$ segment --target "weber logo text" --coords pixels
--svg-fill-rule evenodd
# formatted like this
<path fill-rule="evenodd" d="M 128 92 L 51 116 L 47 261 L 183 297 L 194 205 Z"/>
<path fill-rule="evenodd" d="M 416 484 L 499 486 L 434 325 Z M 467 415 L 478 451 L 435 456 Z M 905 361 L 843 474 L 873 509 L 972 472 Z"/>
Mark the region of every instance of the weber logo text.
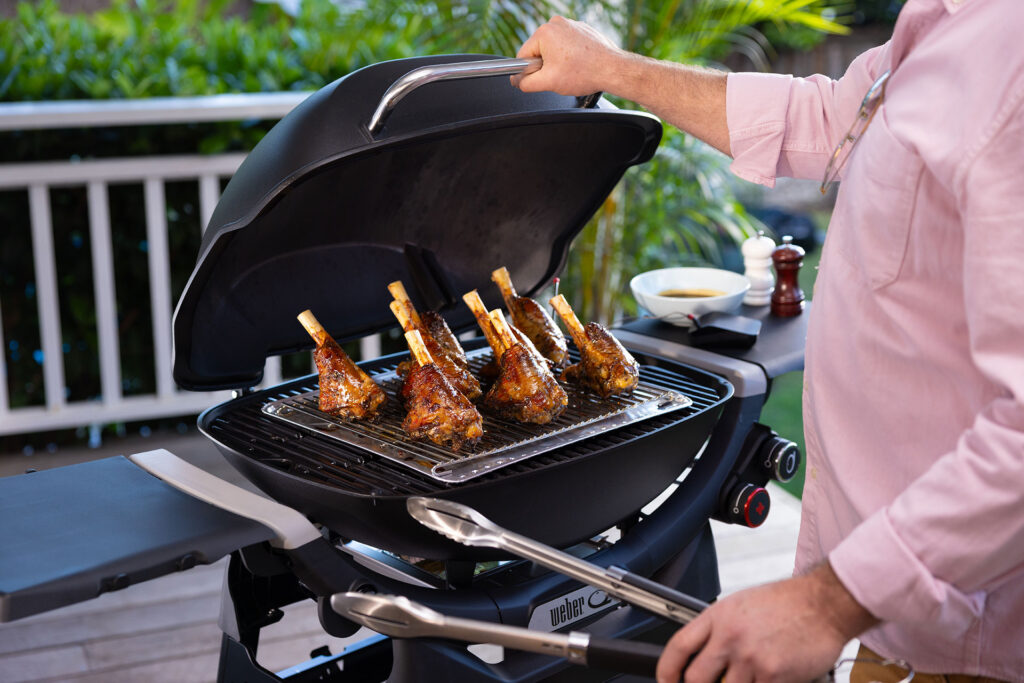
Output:
<path fill-rule="evenodd" d="M 601 590 L 590 587 L 585 587 L 538 606 L 532 614 L 528 627 L 535 630 L 553 631 L 563 628 L 592 615 L 600 613 L 619 604 L 619 600 L 610 597 Z"/>
<path fill-rule="evenodd" d="M 580 596 L 572 599 L 567 598 L 563 600 L 562 604 L 556 606 L 551 611 L 550 616 L 552 629 L 556 629 L 563 624 L 576 620 L 582 616 L 586 602 L 584 597 Z"/>

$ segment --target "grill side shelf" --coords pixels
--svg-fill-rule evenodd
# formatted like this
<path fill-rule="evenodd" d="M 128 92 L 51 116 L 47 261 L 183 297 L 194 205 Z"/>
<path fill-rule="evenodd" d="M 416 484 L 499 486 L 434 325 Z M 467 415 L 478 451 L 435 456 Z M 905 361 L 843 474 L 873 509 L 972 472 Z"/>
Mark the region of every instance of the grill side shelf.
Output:
<path fill-rule="evenodd" d="M 288 423 L 339 441 L 410 468 L 446 483 L 460 483 L 524 460 L 624 426 L 693 406 L 690 398 L 679 392 L 642 381 L 631 395 L 602 399 L 577 385 L 563 385 L 569 396 L 569 406 L 561 416 L 548 425 L 527 425 L 506 420 L 484 413 L 484 436 L 476 446 L 461 453 L 456 453 L 428 442 L 410 440 L 400 426 L 404 416 L 398 397 L 401 381 L 395 370 L 373 376 L 388 393 L 390 402 L 378 420 L 369 422 L 344 420 L 318 411 L 318 389 L 268 402 L 262 406 L 263 413 Z M 468 354 L 473 369 L 478 370 L 490 357 L 490 349 L 483 348 Z"/>

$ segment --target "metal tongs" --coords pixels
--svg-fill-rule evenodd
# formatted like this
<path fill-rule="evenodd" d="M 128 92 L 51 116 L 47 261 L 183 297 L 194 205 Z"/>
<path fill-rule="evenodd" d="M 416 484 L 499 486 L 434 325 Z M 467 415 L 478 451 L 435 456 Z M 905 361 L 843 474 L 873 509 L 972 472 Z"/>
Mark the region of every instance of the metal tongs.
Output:
<path fill-rule="evenodd" d="M 469 506 L 447 500 L 421 497 L 407 499 L 407 508 L 411 516 L 424 525 L 463 545 L 503 550 L 600 589 L 610 596 L 654 614 L 685 625 L 709 605 L 705 602 L 615 566 L 602 568 L 499 526 Z M 660 654 L 663 648 L 647 643 L 604 639 L 600 641 L 602 647 L 614 653 L 630 653 L 635 649 L 639 661 L 648 656 L 655 656 L 655 662 L 643 671 L 636 669 L 626 672 L 653 676 L 656 662 L 655 650 Z M 584 663 L 574 658 L 569 641 L 573 636 L 590 638 L 588 634 L 571 633 L 567 636 L 546 633 L 538 634 L 525 629 L 513 629 L 528 633 L 531 640 L 541 639 L 554 643 L 565 641 L 566 654 L 560 655 L 576 663 Z M 837 670 L 842 665 L 860 661 L 857 657 L 839 660 L 829 673 L 816 679 L 812 683 L 834 683 Z M 884 665 L 894 664 L 905 669 L 908 674 L 898 683 L 909 683 L 914 677 L 914 669 L 905 661 L 885 659 L 875 662 Z M 563 646 L 553 644 L 542 650 L 521 647 L 512 642 L 492 641 L 513 648 L 555 654 L 554 649 Z M 602 666 L 594 661 L 593 666 L 626 671 L 614 665 L 616 656 L 606 655 Z M 483 642 L 478 634 L 463 633 L 456 638 Z M 485 622 L 457 621 L 494 626 Z M 441 637 L 457 637 L 434 632 Z"/>
<path fill-rule="evenodd" d="M 401 596 L 348 592 L 333 595 L 330 602 L 334 611 L 350 620 L 385 635 L 401 638 L 432 637 L 479 643 L 491 643 L 514 649 L 564 658 L 574 664 L 649 677 L 653 677 L 663 648 L 657 645 L 635 641 L 595 638 L 584 632 L 571 632 L 567 634 L 540 632 L 523 628 L 448 616 Z"/>
<path fill-rule="evenodd" d="M 424 525 L 457 542 L 469 546 L 499 549 L 529 560 L 554 571 L 600 589 L 610 596 L 654 614 L 685 625 L 707 607 L 707 603 L 618 567 L 602 568 L 534 540 L 502 528 L 472 508 L 452 501 L 422 497 L 414 497 L 407 500 L 407 508 L 411 516 Z"/>

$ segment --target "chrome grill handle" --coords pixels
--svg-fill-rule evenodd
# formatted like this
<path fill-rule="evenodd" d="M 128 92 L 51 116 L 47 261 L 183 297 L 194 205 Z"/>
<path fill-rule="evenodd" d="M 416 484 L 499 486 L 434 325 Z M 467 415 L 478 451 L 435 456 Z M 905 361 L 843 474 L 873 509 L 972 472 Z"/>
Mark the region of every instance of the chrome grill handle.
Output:
<path fill-rule="evenodd" d="M 540 58 L 504 58 L 423 66 L 408 72 L 393 83 L 383 95 L 374 112 L 367 127 L 371 136 L 377 137 L 388 118 L 401 100 L 415 90 L 430 83 L 447 80 L 458 80 L 492 76 L 521 74 L 527 75 L 540 69 L 543 63 Z M 594 108 L 602 93 L 595 93 L 584 97 L 576 99 L 580 108 Z"/>

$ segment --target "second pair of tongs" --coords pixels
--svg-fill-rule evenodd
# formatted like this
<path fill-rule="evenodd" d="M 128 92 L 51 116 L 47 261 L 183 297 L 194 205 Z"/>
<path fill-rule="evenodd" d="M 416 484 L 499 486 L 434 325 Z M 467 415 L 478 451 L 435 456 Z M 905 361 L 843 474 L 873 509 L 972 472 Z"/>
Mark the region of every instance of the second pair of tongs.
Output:
<path fill-rule="evenodd" d="M 399 638 L 433 637 L 477 643 L 492 643 L 513 649 L 564 658 L 572 664 L 653 678 L 663 647 L 649 643 L 625 640 L 596 638 L 585 632 L 552 633 L 470 619 L 447 616 L 401 596 L 349 592 L 334 594 L 331 599 L 332 608 L 340 615 L 383 634 Z"/>
<path fill-rule="evenodd" d="M 469 506 L 447 500 L 422 497 L 414 497 L 407 500 L 407 508 L 411 516 L 426 526 L 457 542 L 468 546 L 500 549 L 602 590 L 607 594 L 648 612 L 682 624 L 688 623 L 707 607 L 707 603 L 618 567 L 602 568 L 529 538 L 502 528 Z"/>

